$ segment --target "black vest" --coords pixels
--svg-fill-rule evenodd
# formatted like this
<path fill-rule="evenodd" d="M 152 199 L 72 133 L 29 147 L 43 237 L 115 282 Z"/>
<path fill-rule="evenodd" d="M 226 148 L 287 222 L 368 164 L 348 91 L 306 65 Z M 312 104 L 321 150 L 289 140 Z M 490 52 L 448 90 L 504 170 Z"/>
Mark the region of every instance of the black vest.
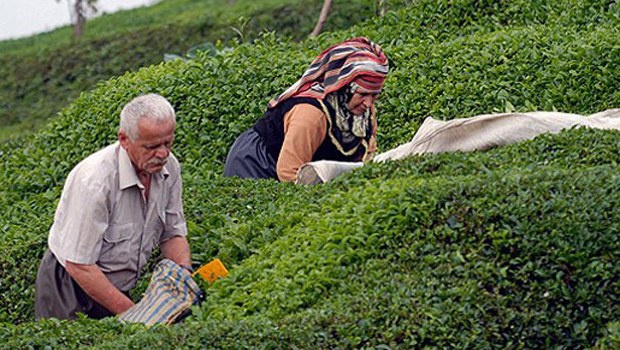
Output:
<path fill-rule="evenodd" d="M 290 98 L 282 102 L 273 109 L 267 109 L 263 117 L 257 121 L 253 128 L 261 137 L 267 146 L 267 151 L 277 160 L 284 141 L 284 117 L 295 105 L 303 103 L 312 105 L 322 111 L 324 110 L 318 100 L 313 98 L 303 98 Z M 349 156 L 342 154 L 336 147 L 329 136 L 329 128 L 326 132 L 324 141 L 313 155 L 312 161 L 323 160 L 329 160 L 350 162 L 361 161 L 366 151 L 366 147 L 360 145 L 355 153 Z M 332 117 L 335 112 L 328 104 L 324 104 Z"/>

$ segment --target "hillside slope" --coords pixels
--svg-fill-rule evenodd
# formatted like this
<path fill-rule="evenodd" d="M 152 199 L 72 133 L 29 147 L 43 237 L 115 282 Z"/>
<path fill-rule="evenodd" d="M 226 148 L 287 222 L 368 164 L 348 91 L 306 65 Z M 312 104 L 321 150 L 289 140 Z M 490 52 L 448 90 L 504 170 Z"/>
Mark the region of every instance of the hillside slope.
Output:
<path fill-rule="evenodd" d="M 269 99 L 293 82 L 319 50 L 350 36 L 365 35 L 382 44 L 393 66 L 378 104 L 380 129 L 378 137 L 382 150 L 409 140 L 426 115 L 447 119 L 504 110 L 555 110 L 586 114 L 620 105 L 617 83 L 620 79 L 620 11 L 615 1 L 591 0 L 440 1 L 420 0 L 405 8 L 346 30 L 328 34 L 297 44 L 267 34 L 251 44 L 232 45 L 232 52 L 154 66 L 107 81 L 75 101 L 52 124 L 23 142 L 0 145 L 3 174 L 0 178 L 0 252 L 0 347 L 117 348 L 177 347 L 188 348 L 522 348 L 611 349 L 620 346 L 620 264 L 620 219 L 619 132 L 578 129 L 484 152 L 433 155 L 368 166 L 322 186 L 308 187 L 281 183 L 222 178 L 222 163 L 235 137 L 259 117 Z M 114 140 L 119 110 L 133 95 L 157 91 L 170 99 L 178 111 L 178 131 L 174 151 L 183 165 L 185 204 L 194 259 L 202 263 L 218 256 L 230 269 L 230 276 L 206 288 L 206 299 L 182 325 L 145 329 L 115 321 L 32 322 L 35 268 L 45 248 L 47 233 L 66 173 L 83 157 Z"/>
<path fill-rule="evenodd" d="M 321 1 L 281 0 L 238 0 L 232 5 L 226 0 L 166 0 L 151 7 L 120 12 L 96 18 L 87 23 L 85 36 L 78 40 L 74 39 L 68 27 L 28 38 L 0 42 L 0 74 L 3 78 L 0 82 L 0 141 L 38 129 L 84 91 L 94 88 L 97 82 L 151 65 L 161 63 L 165 53 L 184 55 L 190 48 L 200 44 L 221 42 L 226 43 L 232 40 L 251 41 L 264 31 L 273 31 L 279 36 L 303 39 L 311 32 L 321 8 Z M 373 16 L 376 10 L 367 0 L 344 1 L 336 0 L 325 27 L 326 31 L 347 28 Z M 388 7 L 396 7 L 404 1 L 392 1 Z"/>

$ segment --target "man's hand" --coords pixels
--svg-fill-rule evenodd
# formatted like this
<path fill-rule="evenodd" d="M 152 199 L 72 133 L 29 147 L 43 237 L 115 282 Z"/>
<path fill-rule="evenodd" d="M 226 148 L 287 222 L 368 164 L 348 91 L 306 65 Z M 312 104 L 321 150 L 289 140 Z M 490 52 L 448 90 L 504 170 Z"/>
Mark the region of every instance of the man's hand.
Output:
<path fill-rule="evenodd" d="M 189 245 L 186 237 L 179 236 L 175 236 L 160 244 L 160 247 L 163 257 L 171 260 L 181 266 L 191 266 L 191 257 Z"/>
<path fill-rule="evenodd" d="M 135 304 L 124 294 L 114 286 L 97 265 L 93 264 L 92 265 L 76 264 L 66 260 L 66 269 L 69 274 L 87 294 L 95 301 L 100 304 L 114 314 L 119 314 L 125 311 Z"/>

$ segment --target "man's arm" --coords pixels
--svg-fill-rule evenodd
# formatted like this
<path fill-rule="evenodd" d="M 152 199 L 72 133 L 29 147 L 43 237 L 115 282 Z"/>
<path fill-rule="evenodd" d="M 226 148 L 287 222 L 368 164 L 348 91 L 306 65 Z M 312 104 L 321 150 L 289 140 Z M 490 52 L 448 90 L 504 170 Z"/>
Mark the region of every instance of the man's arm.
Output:
<path fill-rule="evenodd" d="M 66 269 L 69 274 L 87 294 L 95 301 L 100 304 L 114 314 L 119 314 L 125 311 L 135 304 L 128 297 L 115 287 L 96 264 L 89 265 L 72 263 L 66 260 Z"/>
<path fill-rule="evenodd" d="M 182 266 L 191 266 L 191 257 L 189 245 L 186 237 L 182 236 L 175 236 L 160 244 L 160 247 L 163 257 L 169 259 Z"/>

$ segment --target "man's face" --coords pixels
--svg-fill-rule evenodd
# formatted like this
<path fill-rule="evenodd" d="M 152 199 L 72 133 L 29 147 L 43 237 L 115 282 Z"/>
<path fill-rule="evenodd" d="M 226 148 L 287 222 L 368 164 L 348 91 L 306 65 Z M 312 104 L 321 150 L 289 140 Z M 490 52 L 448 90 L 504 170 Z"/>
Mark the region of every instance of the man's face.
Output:
<path fill-rule="evenodd" d="M 170 153 L 174 137 L 175 122 L 171 119 L 157 122 L 144 118 L 140 118 L 138 122 L 138 136 L 136 140 L 132 140 L 126 135 L 124 131 L 119 131 L 119 140 L 122 146 L 127 152 L 129 157 L 138 173 L 154 174 L 162 170 Z"/>
<path fill-rule="evenodd" d="M 375 93 L 359 92 L 355 91 L 347 105 L 349 111 L 355 115 L 361 115 L 365 113 L 375 102 L 379 95 Z"/>

